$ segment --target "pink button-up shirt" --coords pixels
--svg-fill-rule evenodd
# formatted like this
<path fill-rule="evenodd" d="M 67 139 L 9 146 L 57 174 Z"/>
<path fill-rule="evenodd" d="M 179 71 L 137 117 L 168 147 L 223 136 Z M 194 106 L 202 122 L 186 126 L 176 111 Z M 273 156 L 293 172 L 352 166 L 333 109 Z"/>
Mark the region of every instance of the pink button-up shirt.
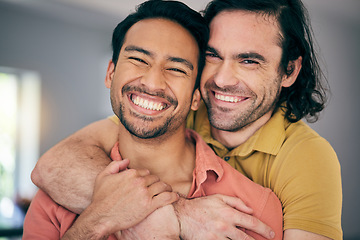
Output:
<path fill-rule="evenodd" d="M 187 130 L 187 139 L 196 143 L 196 165 L 193 174 L 193 183 L 187 198 L 193 198 L 215 194 L 221 194 L 238 197 L 249 207 L 253 209 L 253 215 L 271 227 L 274 231 L 276 235 L 276 239 L 282 239 L 283 232 L 282 227 L 282 207 L 280 202 L 274 193 L 269 189 L 256 184 L 233 168 L 223 160 L 216 155 L 197 133 L 191 130 Z M 32 202 L 25 219 L 23 239 L 60 239 L 71 226 L 76 219 L 77 215 L 56 204 L 47 194 L 39 190 Z M 121 159 L 119 152 L 118 144 L 115 144 L 111 153 L 111 158 L 116 161 Z M 243 230 L 256 239 L 266 239 L 261 236 L 251 231 Z M 115 239 L 112 235 L 109 239 Z"/>

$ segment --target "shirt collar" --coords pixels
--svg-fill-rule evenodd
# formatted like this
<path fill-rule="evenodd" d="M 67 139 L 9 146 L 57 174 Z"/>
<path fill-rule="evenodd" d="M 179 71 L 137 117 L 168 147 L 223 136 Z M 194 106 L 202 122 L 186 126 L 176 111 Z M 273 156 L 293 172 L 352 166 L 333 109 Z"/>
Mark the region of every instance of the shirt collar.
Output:
<path fill-rule="evenodd" d="M 223 176 L 224 172 L 223 168 L 219 161 L 222 161 L 206 143 L 199 134 L 192 130 L 187 129 L 186 136 L 189 140 L 194 142 L 196 147 L 196 157 L 195 168 L 193 172 L 193 177 L 195 180 L 196 190 L 200 190 L 199 186 L 207 180 L 208 171 L 213 171 L 217 176 L 217 182 L 221 180 Z M 121 156 L 119 152 L 119 144 L 120 143 L 116 142 L 111 151 L 110 155 L 112 160 L 122 160 Z"/>
<path fill-rule="evenodd" d="M 289 123 L 289 122 L 285 120 L 283 111 L 279 108 L 273 115 L 266 124 L 259 129 L 254 135 L 249 138 L 246 142 L 234 149 L 229 152 L 226 147 L 216 140 L 211 136 L 211 131 L 210 124 L 208 119 L 205 105 L 203 105 L 196 114 L 197 122 L 201 121 L 203 124 L 195 124 L 195 130 L 204 138 L 205 142 L 211 146 L 218 153 L 226 149 L 227 155 L 231 155 L 245 157 L 256 151 L 262 152 L 273 155 L 277 155 L 285 138 L 285 131 Z"/>
<path fill-rule="evenodd" d="M 206 143 L 199 134 L 192 130 L 187 129 L 187 135 L 188 139 L 190 139 L 195 142 L 196 146 L 196 161 L 195 168 L 193 173 L 196 183 L 197 189 L 202 183 L 206 181 L 208 172 L 213 171 L 217 176 L 217 183 L 221 180 L 224 174 L 223 168 L 219 161 L 222 161 Z"/>

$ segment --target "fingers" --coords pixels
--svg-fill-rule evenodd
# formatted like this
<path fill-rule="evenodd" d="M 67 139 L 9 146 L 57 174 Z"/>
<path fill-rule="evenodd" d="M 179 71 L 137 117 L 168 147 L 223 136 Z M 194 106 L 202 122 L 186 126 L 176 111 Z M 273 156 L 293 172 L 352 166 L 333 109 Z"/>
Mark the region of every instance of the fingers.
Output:
<path fill-rule="evenodd" d="M 228 205 L 240 211 L 248 214 L 252 214 L 253 212 L 253 211 L 250 207 L 246 206 L 246 205 L 240 198 L 227 196 L 225 195 L 219 195 L 221 194 L 217 195 Z"/>
<path fill-rule="evenodd" d="M 131 169 L 123 170 L 129 165 L 129 160 L 126 159 L 121 161 L 113 161 L 99 174 L 97 178 L 98 180 L 107 178 L 106 176 L 112 177 L 111 182 L 123 182 L 123 188 L 125 187 L 125 183 L 132 189 L 138 189 L 136 190 L 144 189 L 145 191 L 138 191 L 139 195 L 148 198 L 151 205 L 150 207 L 151 211 L 153 211 L 161 207 L 172 203 L 178 200 L 178 194 L 173 192 L 171 186 L 161 181 L 159 177 L 155 175 L 151 175 L 149 170 L 145 169 Z"/>
<path fill-rule="evenodd" d="M 129 160 L 124 160 L 120 161 L 112 161 L 100 174 L 99 172 L 99 176 L 104 176 L 112 174 L 114 174 L 118 173 L 128 166 L 129 162 Z"/>
<path fill-rule="evenodd" d="M 166 205 L 171 204 L 179 199 L 179 195 L 177 193 L 173 192 L 166 192 L 166 191 L 154 196 L 153 199 L 152 205 L 153 209 L 157 209 Z"/>
<path fill-rule="evenodd" d="M 149 193 L 150 191 L 150 187 L 155 184 L 160 182 L 161 184 L 159 177 L 158 177 L 155 175 L 145 175 L 147 176 L 142 176 L 142 177 L 144 180 L 144 186 L 149 188 Z M 154 193 L 153 195 L 157 194 L 158 193 Z"/>
<path fill-rule="evenodd" d="M 254 238 L 248 235 L 244 232 L 238 229 L 234 229 L 233 231 L 229 231 L 227 235 L 228 235 L 227 239 L 240 240 L 255 240 Z"/>
<path fill-rule="evenodd" d="M 216 197 L 220 198 L 223 202 L 237 210 L 232 215 L 234 224 L 239 227 L 253 231 L 268 239 L 272 239 L 275 234 L 271 228 L 257 218 L 251 215 L 254 211 L 244 203 L 241 199 L 234 197 L 227 196 L 225 195 L 217 194 Z M 232 239 L 252 239 L 252 238 L 239 229 L 234 230 L 231 236 L 228 236 Z"/>
<path fill-rule="evenodd" d="M 235 222 L 236 226 L 241 226 L 241 227 L 252 231 L 255 232 L 268 239 L 272 239 L 273 238 L 275 234 L 271 228 L 261 221 L 255 217 L 251 215 L 240 213 L 238 212 L 236 216 L 235 217 Z"/>
<path fill-rule="evenodd" d="M 220 197 L 221 197 L 226 204 L 234 208 L 239 211 L 235 211 L 234 217 L 235 225 L 252 231 L 257 233 L 269 239 L 272 239 L 274 235 L 273 231 L 269 226 L 262 222 L 257 218 L 251 215 L 253 211 L 250 207 L 246 206 L 244 202 L 238 198 L 221 195 Z M 234 239 L 248 239 L 246 238 L 242 238 L 247 235 L 241 231 L 239 230 L 235 232 L 239 235 Z"/>
<path fill-rule="evenodd" d="M 172 192 L 172 190 L 171 186 L 163 182 L 159 181 L 157 181 L 150 185 L 148 189 L 150 194 L 153 196 L 155 196 L 163 192 Z"/>
<path fill-rule="evenodd" d="M 148 183 L 152 181 L 153 181 L 148 187 L 148 191 L 151 197 L 152 195 L 152 207 L 154 210 L 177 201 L 179 197 L 177 193 L 173 192 L 172 191 L 172 187 L 169 185 L 163 182 L 157 177 L 153 175 L 149 175 L 145 177 L 147 179 Z"/>
<path fill-rule="evenodd" d="M 119 160 L 120 163 L 119 168 L 119 172 L 124 170 L 127 169 L 128 166 L 130 162 L 129 159 L 122 159 L 124 160 Z"/>
<path fill-rule="evenodd" d="M 138 175 L 142 177 L 146 176 L 150 174 L 150 171 L 147 169 L 138 169 L 136 170 L 138 174 Z"/>

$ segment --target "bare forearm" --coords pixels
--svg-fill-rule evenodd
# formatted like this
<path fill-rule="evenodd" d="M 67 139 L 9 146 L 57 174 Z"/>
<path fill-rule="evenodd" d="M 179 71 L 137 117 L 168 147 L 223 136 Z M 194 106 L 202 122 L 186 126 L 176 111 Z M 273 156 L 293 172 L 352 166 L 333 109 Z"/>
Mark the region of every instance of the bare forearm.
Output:
<path fill-rule="evenodd" d="M 49 194 L 54 201 L 74 212 L 81 213 L 90 203 L 95 181 L 97 174 L 105 168 L 111 161 L 104 151 L 95 146 L 87 146 L 81 142 L 73 143 L 77 147 L 81 147 L 81 150 L 75 151 L 71 148 L 72 144 L 72 139 L 56 146 L 41 157 L 32 173 L 32 179 L 34 184 Z M 82 170 L 84 174 L 79 174 Z"/>
<path fill-rule="evenodd" d="M 108 156 L 111 147 L 115 142 L 117 138 L 117 126 L 109 120 L 102 120 L 86 127 L 56 145 L 47 152 L 41 157 L 32 173 L 32 181 L 40 188 L 49 194 L 54 201 L 74 212 L 81 213 L 90 203 L 93 191 L 95 178 L 111 161 Z"/>
<path fill-rule="evenodd" d="M 101 218 L 99 218 L 100 215 L 96 213 L 95 214 L 96 210 L 93 211 L 92 207 L 90 205 L 77 219 L 71 227 L 64 235 L 61 239 L 63 240 L 82 239 L 96 240 L 107 239 L 110 234 L 107 231 L 106 227 L 101 222 Z"/>
<path fill-rule="evenodd" d="M 238 228 L 244 228 L 257 233 L 268 239 L 273 239 L 274 235 L 271 228 L 252 215 L 253 210 L 247 207 L 241 199 L 234 197 L 227 196 L 219 194 L 209 196 L 201 197 L 188 200 L 182 198 L 173 204 L 177 216 L 180 224 L 180 238 L 185 239 L 253 239 L 252 237 Z M 282 235 L 281 228 L 278 236 Z"/>
<path fill-rule="evenodd" d="M 298 229 L 288 229 L 284 231 L 284 240 L 300 240 L 304 239 L 311 240 L 331 240 L 330 238 L 317 234 L 313 233 Z"/>

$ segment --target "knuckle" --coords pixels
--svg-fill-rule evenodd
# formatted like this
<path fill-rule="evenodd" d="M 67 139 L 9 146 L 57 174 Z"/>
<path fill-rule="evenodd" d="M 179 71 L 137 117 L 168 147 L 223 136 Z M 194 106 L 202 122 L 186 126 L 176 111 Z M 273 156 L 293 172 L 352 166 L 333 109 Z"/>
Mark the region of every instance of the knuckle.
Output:
<path fill-rule="evenodd" d="M 245 240 L 250 240 L 250 237 L 248 235 L 244 235 L 242 239 Z"/>
<path fill-rule="evenodd" d="M 151 200 L 149 198 L 145 197 L 146 198 L 142 198 L 139 202 L 140 206 L 143 208 L 148 208 L 150 204 Z"/>
<path fill-rule="evenodd" d="M 165 190 L 170 186 L 164 182 L 160 182 L 162 190 Z"/>
<path fill-rule="evenodd" d="M 138 186 L 141 187 L 146 187 L 146 182 L 144 178 L 142 177 L 136 177 L 135 181 Z"/>
<path fill-rule="evenodd" d="M 137 174 L 137 170 L 133 169 L 129 169 L 127 170 L 126 170 L 129 177 L 133 177 L 137 176 L 138 172 Z"/>
<path fill-rule="evenodd" d="M 156 183 L 161 182 L 159 177 L 155 175 L 151 175 L 151 179 L 153 183 Z"/>
<path fill-rule="evenodd" d="M 227 231 L 228 227 L 226 223 L 222 221 L 217 221 L 216 223 L 216 227 L 215 227 L 217 231 L 223 232 Z"/>
<path fill-rule="evenodd" d="M 217 240 L 218 238 L 218 236 L 216 234 L 212 233 L 210 233 L 208 237 L 207 238 L 207 239 L 212 240 Z"/>
<path fill-rule="evenodd" d="M 247 219 L 249 224 L 251 228 L 255 228 L 259 226 L 260 223 L 258 219 L 254 217 L 247 215 L 246 215 L 248 219 Z"/>
<path fill-rule="evenodd" d="M 234 215 L 233 209 L 224 208 L 226 209 L 222 209 L 221 217 L 222 215 L 223 219 L 227 219 L 229 220 L 235 218 L 233 217 Z"/>
<path fill-rule="evenodd" d="M 173 199 L 173 195 L 171 193 L 167 192 L 164 192 L 159 194 L 157 200 L 158 198 L 158 203 L 161 205 L 168 204 L 168 202 L 169 202 Z"/>

